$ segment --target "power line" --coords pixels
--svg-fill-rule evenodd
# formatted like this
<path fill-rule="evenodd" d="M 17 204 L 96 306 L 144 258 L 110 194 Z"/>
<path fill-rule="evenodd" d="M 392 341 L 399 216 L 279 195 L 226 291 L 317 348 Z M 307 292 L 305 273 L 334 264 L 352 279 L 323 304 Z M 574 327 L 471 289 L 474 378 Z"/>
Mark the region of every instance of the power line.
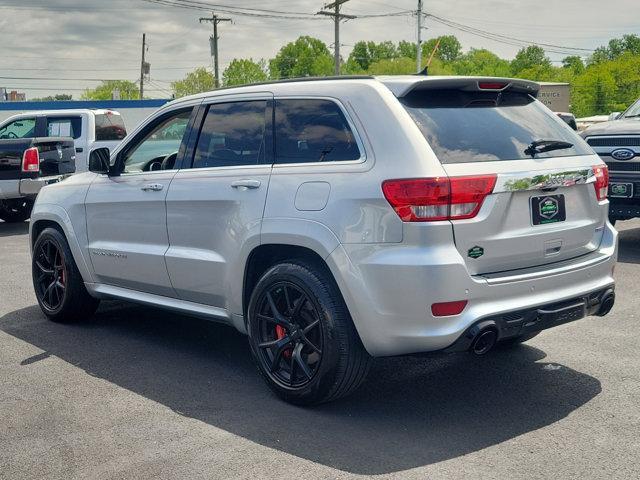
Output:
<path fill-rule="evenodd" d="M 428 17 L 441 24 L 479 36 L 499 42 L 516 46 L 531 45 L 535 45 L 543 47 L 547 47 L 549 51 L 557 53 L 578 52 L 592 52 L 595 50 L 586 48 L 574 47 L 569 47 L 553 44 L 531 41 L 494 33 L 450 20 L 431 14 L 427 14 Z"/>
<path fill-rule="evenodd" d="M 238 10 L 238 7 L 226 6 L 216 6 L 216 4 L 211 4 L 200 2 L 185 3 L 178 0 L 140 0 L 148 3 L 194 10 L 207 11 L 214 9 L 219 12 L 242 16 L 263 18 L 280 19 L 309 20 L 322 20 L 322 17 L 316 17 L 310 14 L 293 14 L 285 12 L 279 13 L 271 13 L 268 11 L 250 11 Z"/>

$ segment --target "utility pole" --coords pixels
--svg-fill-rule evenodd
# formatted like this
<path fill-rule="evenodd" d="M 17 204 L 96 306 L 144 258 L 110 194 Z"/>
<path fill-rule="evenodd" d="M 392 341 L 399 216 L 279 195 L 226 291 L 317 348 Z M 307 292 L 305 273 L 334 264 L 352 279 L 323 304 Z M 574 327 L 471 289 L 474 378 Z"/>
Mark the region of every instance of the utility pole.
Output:
<path fill-rule="evenodd" d="M 146 33 L 143 33 L 142 42 L 141 68 L 140 75 L 140 80 L 139 97 L 141 101 L 143 99 L 144 89 L 144 85 L 145 63 L 146 40 Z"/>
<path fill-rule="evenodd" d="M 199 19 L 200 23 L 208 22 L 212 23 L 213 29 L 213 36 L 210 37 L 210 47 L 214 65 L 215 87 L 219 89 L 219 72 L 218 49 L 218 41 L 219 37 L 217 31 L 217 27 L 218 23 L 223 22 L 230 22 L 233 20 L 230 18 L 224 18 L 218 17 L 213 11 L 211 18 L 207 18 L 207 17 Z"/>
<path fill-rule="evenodd" d="M 420 73 L 422 69 L 421 41 L 422 19 L 422 6 L 423 8 L 422 0 L 418 0 L 417 21 L 417 62 L 416 66 L 417 70 L 417 73 Z"/>
<path fill-rule="evenodd" d="M 357 16 L 342 14 L 340 12 L 340 6 L 350 0 L 336 0 L 332 3 L 325 5 L 321 11 L 317 12 L 319 14 L 333 17 L 334 21 L 334 51 L 335 73 L 336 76 L 340 75 L 340 34 L 339 30 L 341 20 L 346 19 L 355 19 Z M 330 10 L 333 9 L 333 12 L 326 10 Z"/>

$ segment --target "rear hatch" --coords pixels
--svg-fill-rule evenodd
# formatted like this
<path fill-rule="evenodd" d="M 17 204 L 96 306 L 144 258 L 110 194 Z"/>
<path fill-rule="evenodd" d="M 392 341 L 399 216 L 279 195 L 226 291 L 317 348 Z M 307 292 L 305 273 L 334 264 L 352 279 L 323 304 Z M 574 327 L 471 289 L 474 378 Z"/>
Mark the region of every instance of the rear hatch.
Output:
<path fill-rule="evenodd" d="M 602 186 L 606 179 L 606 171 L 599 167 L 602 163 L 585 142 L 550 111 L 534 98 L 537 93 L 530 82 L 496 79 L 458 81 L 454 84 L 426 81 L 405 92 L 400 99 L 422 132 L 450 178 L 468 176 L 484 178 L 494 176 L 496 186 L 490 187 L 480 209 L 472 218 L 452 219 L 455 243 L 471 274 L 493 273 L 542 265 L 581 256 L 597 249 L 601 240 L 607 209 Z"/>
<path fill-rule="evenodd" d="M 38 147 L 40 158 L 40 176 L 46 176 L 75 173 L 75 151 L 74 140 L 69 137 L 43 137 L 33 139 L 33 146 Z"/>

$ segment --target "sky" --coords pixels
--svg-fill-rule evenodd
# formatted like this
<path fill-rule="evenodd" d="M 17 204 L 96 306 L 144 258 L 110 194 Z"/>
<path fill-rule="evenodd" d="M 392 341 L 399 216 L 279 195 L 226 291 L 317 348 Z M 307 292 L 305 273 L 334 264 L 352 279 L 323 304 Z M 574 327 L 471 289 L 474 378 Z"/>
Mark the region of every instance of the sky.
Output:
<path fill-rule="evenodd" d="M 146 85 L 145 96 L 164 99 L 170 96 L 170 82 L 181 78 L 198 66 L 211 66 L 208 38 L 211 33 L 211 24 L 199 24 L 198 19 L 211 13 L 149 3 L 142 0 L 0 0 L 0 86 L 26 92 L 28 99 L 68 92 L 78 99 L 84 89 L 97 86 L 100 79 L 126 79 L 135 81 L 139 78 L 142 32 L 146 33 L 148 42 L 147 61 L 151 63 L 151 81 Z M 424 0 L 424 9 L 427 13 L 475 28 L 510 37 L 536 42 L 583 49 L 575 52 L 585 55 L 592 49 L 626 33 L 640 34 L 640 0 L 486 0 Z M 219 25 L 221 71 L 234 58 L 270 59 L 285 44 L 302 35 L 312 35 L 332 45 L 334 32 L 332 20 L 258 18 L 223 13 L 234 21 Z M 358 18 L 341 23 L 341 55 L 346 59 L 353 45 L 360 40 L 416 41 L 416 16 L 404 15 L 375 18 Z M 520 47 L 457 30 L 427 18 L 423 39 L 452 33 L 459 38 L 465 51 L 471 48 L 487 48 L 506 58 L 513 58 Z M 316 13 L 329 0 L 199 0 L 204 3 L 295 12 Z M 343 7 L 343 13 L 354 15 L 396 13 L 417 8 L 417 0 L 349 0 Z M 549 52 L 550 58 L 558 63 L 566 54 Z"/>

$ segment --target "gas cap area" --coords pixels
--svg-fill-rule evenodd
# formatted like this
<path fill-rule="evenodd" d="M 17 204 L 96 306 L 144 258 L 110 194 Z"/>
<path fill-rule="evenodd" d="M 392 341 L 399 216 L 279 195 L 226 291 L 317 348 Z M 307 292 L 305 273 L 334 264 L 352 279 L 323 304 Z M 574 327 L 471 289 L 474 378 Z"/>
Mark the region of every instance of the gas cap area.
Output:
<path fill-rule="evenodd" d="M 295 199 L 295 208 L 300 211 L 321 211 L 327 206 L 331 188 L 328 182 L 306 182 L 300 185 L 298 188 Z"/>

